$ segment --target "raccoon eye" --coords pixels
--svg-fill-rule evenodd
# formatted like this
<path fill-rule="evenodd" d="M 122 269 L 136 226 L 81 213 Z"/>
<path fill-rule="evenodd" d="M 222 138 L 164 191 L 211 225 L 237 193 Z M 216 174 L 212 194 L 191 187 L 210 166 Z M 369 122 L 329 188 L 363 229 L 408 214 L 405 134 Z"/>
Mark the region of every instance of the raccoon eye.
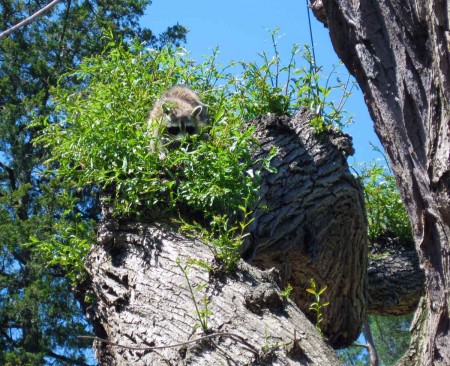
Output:
<path fill-rule="evenodd" d="M 196 130 L 194 126 L 186 126 L 186 133 L 189 134 L 195 134 L 196 132 Z"/>
<path fill-rule="evenodd" d="M 178 127 L 168 127 L 167 129 L 167 133 L 173 135 L 178 135 L 180 132 L 180 128 Z"/>

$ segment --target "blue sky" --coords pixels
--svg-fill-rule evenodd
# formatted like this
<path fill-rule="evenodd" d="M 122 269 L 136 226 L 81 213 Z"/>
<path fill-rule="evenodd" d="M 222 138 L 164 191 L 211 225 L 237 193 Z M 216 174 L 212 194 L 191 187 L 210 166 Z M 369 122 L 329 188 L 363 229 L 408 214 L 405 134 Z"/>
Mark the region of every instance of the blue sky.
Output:
<path fill-rule="evenodd" d="M 179 23 L 189 29 L 186 47 L 193 57 L 200 62 L 202 55 L 210 55 L 214 47 L 218 46 L 220 50 L 219 59 L 224 65 L 233 60 L 256 61 L 261 50 L 272 51 L 270 33 L 266 30 L 272 30 L 278 27 L 282 36 L 278 43 L 281 58 L 287 61 L 293 44 L 310 44 L 310 38 L 306 0 L 283 0 L 279 1 L 259 0 L 231 0 L 223 1 L 193 0 L 189 1 L 177 0 L 154 0 L 140 23 L 157 34 L 161 33 L 170 25 Z M 367 162 L 380 157 L 378 153 L 373 152 L 369 142 L 379 144 L 378 139 L 373 130 L 373 126 L 360 90 L 353 89 L 353 94 L 349 99 L 345 108 L 353 116 L 354 124 L 346 130 L 353 136 L 353 141 L 356 152 L 354 157 L 349 157 L 349 163 Z M 328 32 L 311 14 L 311 19 L 317 65 L 323 66 L 325 76 L 339 61 L 332 47 Z M 346 72 L 345 68 L 341 66 L 341 72 Z"/>

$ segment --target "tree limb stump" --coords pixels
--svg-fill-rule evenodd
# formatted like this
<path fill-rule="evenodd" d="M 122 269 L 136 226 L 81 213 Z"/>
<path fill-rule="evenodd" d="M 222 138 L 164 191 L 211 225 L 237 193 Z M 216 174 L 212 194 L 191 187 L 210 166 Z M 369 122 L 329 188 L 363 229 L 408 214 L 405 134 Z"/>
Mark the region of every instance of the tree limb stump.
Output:
<path fill-rule="evenodd" d="M 362 187 L 350 172 L 345 156 L 352 154 L 351 138 L 347 135 L 333 131 L 317 134 L 309 123 L 312 117 L 309 113 L 303 111 L 292 118 L 284 117 L 263 117 L 251 122 L 257 128 L 256 135 L 261 143 L 261 153 L 254 158 L 265 157 L 274 146 L 279 152 L 271 162 L 277 173 L 264 172 L 260 198 L 250 229 L 245 256 L 252 259 L 251 263 L 263 269 L 275 267 L 279 270 L 284 285 L 290 284 L 294 288 L 291 298 L 313 322 L 317 315 L 309 310 L 313 297 L 305 291 L 311 278 L 320 286 L 328 286 L 323 295 L 323 301 L 331 303 L 324 311 L 324 319 L 321 326 L 330 343 L 337 348 L 349 345 L 359 336 L 366 312 L 367 270 L 367 227 Z"/>
<path fill-rule="evenodd" d="M 388 236 L 378 239 L 377 243 L 372 244 L 371 254 L 369 255 L 368 278 L 368 314 L 373 315 L 393 316 L 410 314 L 416 310 L 420 299 L 424 292 L 424 273 L 420 268 L 418 255 L 413 245 L 402 243 L 396 238 Z"/>

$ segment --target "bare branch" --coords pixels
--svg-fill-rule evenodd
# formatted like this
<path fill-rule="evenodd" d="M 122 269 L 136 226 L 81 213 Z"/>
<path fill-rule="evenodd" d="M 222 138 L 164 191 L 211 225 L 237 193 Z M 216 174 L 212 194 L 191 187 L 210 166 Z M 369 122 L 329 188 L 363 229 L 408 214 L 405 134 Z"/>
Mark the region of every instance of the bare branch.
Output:
<path fill-rule="evenodd" d="M 370 366 L 377 366 L 379 365 L 379 361 L 373 338 L 370 327 L 370 324 L 368 318 L 366 317 L 363 327 L 363 333 L 367 343 L 367 348 L 369 352 L 370 358 Z"/>
<path fill-rule="evenodd" d="M 232 339 L 245 345 L 249 351 L 253 352 L 255 355 L 259 355 L 257 349 L 240 336 L 232 333 L 222 333 L 215 333 L 203 336 L 199 338 L 192 340 L 173 344 L 164 346 L 144 347 L 126 346 L 97 337 L 91 336 L 79 336 L 76 338 L 83 339 L 89 339 L 94 340 L 114 346 L 126 349 L 134 350 L 151 351 L 161 349 L 181 347 L 190 344 L 202 341 L 203 340 L 218 337 L 228 337 Z"/>
<path fill-rule="evenodd" d="M 38 11 L 27 18 L 23 20 L 14 26 L 1 33 L 0 34 L 0 40 L 4 38 L 18 30 L 20 28 L 32 22 L 33 20 L 49 10 L 59 3 L 62 0 L 54 0 Z"/>
<path fill-rule="evenodd" d="M 66 357 L 62 355 L 57 354 L 51 351 L 48 351 L 47 354 L 48 357 L 51 357 L 57 360 L 62 361 L 67 364 L 83 366 L 89 366 L 87 363 L 74 359 Z"/>

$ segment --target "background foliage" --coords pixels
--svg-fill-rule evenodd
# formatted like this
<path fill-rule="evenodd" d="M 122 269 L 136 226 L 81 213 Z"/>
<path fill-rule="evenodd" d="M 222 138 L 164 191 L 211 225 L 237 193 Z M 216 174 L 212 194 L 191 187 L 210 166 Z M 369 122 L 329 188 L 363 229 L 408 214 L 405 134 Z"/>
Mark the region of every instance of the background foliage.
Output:
<path fill-rule="evenodd" d="M 0 363 L 7 365 L 86 364 L 83 348 L 88 346 L 75 338 L 86 331 L 87 323 L 75 298 L 73 284 L 83 284 L 83 259 L 93 241 L 93 228 L 99 214 L 99 191 L 106 190 L 112 194 L 115 212 L 122 215 L 138 215 L 150 207 L 165 207 L 168 214 L 179 213 L 187 230 L 194 230 L 217 247 L 217 255 L 236 259 L 236 250 L 243 235 L 258 186 L 258 170 L 251 168 L 251 156 L 256 146 L 250 131 L 243 127 L 242 122 L 263 114 L 291 114 L 304 106 L 315 113 L 314 122 L 318 133 L 332 125 L 344 126 L 342 107 L 352 87 L 346 82 L 331 83 L 333 73 L 323 80 L 308 49 L 304 52 L 297 46 L 293 46 L 288 64 L 283 64 L 277 50 L 277 31 L 272 33 L 273 53 L 262 52 L 259 62 L 237 62 L 223 67 L 216 62 L 216 51 L 200 65 L 190 60 L 184 49 L 171 47 L 184 41 L 187 30 L 177 24 L 157 37 L 149 29 L 140 29 L 137 20 L 150 1 L 127 1 L 119 3 L 69 0 L 44 17 L 1 42 L 0 75 L 0 152 L 0 282 L 1 286 L 0 319 L 4 326 L 0 333 Z M 178 83 L 185 83 L 198 90 L 209 109 L 211 124 L 203 136 L 186 138 L 179 149 L 162 151 L 164 156 L 149 153 L 148 146 L 150 138 L 146 118 L 150 106 L 167 87 Z M 39 8 L 40 2 L 4 1 L 1 5 L 1 28 L 5 29 Z M 335 89 L 342 91 L 336 103 L 333 96 Z M 54 172 L 44 174 L 44 161 Z M 186 218 L 183 214 L 191 210 L 199 214 Z M 41 143 L 32 144 L 38 134 Z M 262 168 L 271 169 L 266 160 Z"/>
<path fill-rule="evenodd" d="M 412 314 L 403 316 L 369 316 L 370 326 L 379 361 L 379 366 L 392 366 L 400 359 L 407 350 L 409 345 L 410 339 L 409 327 L 412 319 Z M 364 345 L 357 342 L 359 345 L 348 347 L 347 349 L 338 351 L 345 366 L 359 366 L 370 365 L 369 354 Z"/>
<path fill-rule="evenodd" d="M 412 230 L 407 212 L 402 201 L 396 185 L 395 179 L 389 167 L 388 162 L 384 159 L 365 164 L 362 166 L 360 175 L 364 188 L 365 201 L 368 220 L 369 240 L 373 243 L 385 236 L 393 236 L 400 239 L 401 243 L 412 245 Z"/>
<path fill-rule="evenodd" d="M 76 68 L 85 57 L 101 53 L 108 41 L 103 38 L 103 29 L 110 29 L 114 38 L 132 39 L 136 38 L 158 47 L 168 43 L 184 42 L 186 29 L 178 25 L 169 28 L 158 38 L 148 29 L 141 29 L 137 21 L 150 1 L 146 0 L 113 2 L 66 0 L 38 19 L 0 42 L 0 325 L 0 365 L 87 364 L 84 349 L 90 345 L 76 340 L 76 335 L 86 331 L 87 323 L 79 305 L 75 300 L 72 284 L 77 278 L 69 274 L 61 264 L 74 269 L 72 274 L 79 272 L 79 258 L 86 253 L 87 243 L 93 241 L 90 220 L 98 216 L 97 192 L 93 186 L 76 191 L 62 182 L 42 175 L 43 163 L 52 153 L 42 146 L 36 146 L 31 142 L 43 127 L 38 125 L 30 127 L 31 120 L 42 115 L 54 122 L 60 118 L 55 114 L 50 91 L 63 73 Z M 0 29 L 5 30 L 41 8 L 44 4 L 40 1 L 7 0 L 0 3 Z M 55 253 L 48 247 L 38 252 L 30 242 L 46 238 L 78 244 L 70 251 Z M 72 87 L 75 80 L 65 79 L 66 87 Z M 62 232 L 64 238 L 53 235 Z"/>

